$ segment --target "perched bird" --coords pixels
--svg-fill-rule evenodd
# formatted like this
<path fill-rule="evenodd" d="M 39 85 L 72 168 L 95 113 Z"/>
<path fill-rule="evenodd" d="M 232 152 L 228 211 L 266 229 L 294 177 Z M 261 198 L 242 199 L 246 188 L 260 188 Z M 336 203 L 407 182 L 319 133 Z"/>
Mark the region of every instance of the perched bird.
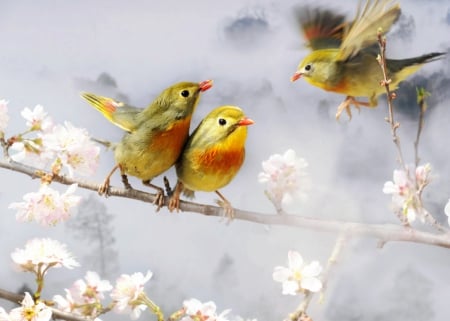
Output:
<path fill-rule="evenodd" d="M 337 120 L 344 109 L 351 119 L 350 105 L 353 104 L 358 110 L 360 106 L 373 107 L 377 106 L 377 97 L 386 91 L 380 84 L 383 76 L 381 67 L 377 59 L 379 53 L 377 32 L 386 33 L 397 20 L 401 12 L 398 4 L 394 4 L 389 0 L 368 0 L 363 8 L 359 8 L 355 19 L 351 22 L 345 20 L 345 16 L 335 13 L 329 9 L 304 7 L 297 8 L 297 15 L 300 26 L 307 41 L 307 45 L 313 51 L 301 61 L 295 73 L 290 80 L 294 81 L 302 77 L 311 84 L 325 90 L 343 94 L 347 96 L 344 102 L 338 107 L 336 118 Z M 425 63 L 435 60 L 444 55 L 444 53 L 430 53 L 417 57 L 405 59 L 386 59 L 387 75 L 391 80 L 391 89 L 396 89 L 399 83 L 415 72 Z M 370 102 L 363 102 L 355 100 L 355 96 L 367 97 Z"/>
<path fill-rule="evenodd" d="M 99 96 L 89 93 L 82 93 L 82 96 L 111 122 L 126 131 L 121 141 L 112 145 L 116 164 L 98 190 L 99 194 L 109 196 L 110 178 L 117 169 L 121 171 L 122 181 L 127 189 L 133 189 L 128 181 L 127 175 L 134 176 L 142 180 L 144 185 L 152 187 L 158 191 L 154 203 L 158 205 L 158 209 L 162 206 L 164 199 L 163 189 L 150 183 L 152 179 L 167 170 L 176 162 L 189 135 L 189 129 L 192 115 L 200 98 L 200 93 L 209 89 L 212 85 L 212 81 L 208 80 L 199 83 L 187 82 L 181 82 L 167 88 L 145 109 L 133 107 L 109 98 Z"/>
<path fill-rule="evenodd" d="M 227 216 L 231 218 L 234 216 L 234 211 L 230 203 L 218 190 L 230 183 L 240 169 L 245 157 L 245 143 L 247 135 L 247 126 L 253 124 L 253 120 L 247 118 L 239 107 L 233 106 L 222 106 L 211 111 L 201 122 L 189 138 L 179 159 L 176 164 L 176 170 L 178 182 L 169 202 L 169 210 L 179 209 L 179 201 L 182 190 L 188 196 L 192 197 L 194 191 L 216 192 L 221 199 L 218 203 L 224 208 Z"/>

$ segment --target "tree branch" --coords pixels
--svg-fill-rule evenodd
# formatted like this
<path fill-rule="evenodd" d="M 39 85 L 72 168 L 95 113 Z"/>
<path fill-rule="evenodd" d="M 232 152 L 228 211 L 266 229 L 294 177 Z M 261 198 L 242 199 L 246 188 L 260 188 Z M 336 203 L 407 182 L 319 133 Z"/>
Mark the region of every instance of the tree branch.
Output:
<path fill-rule="evenodd" d="M 289 214 L 279 215 L 269 214 L 235 209 L 235 219 L 268 225 L 294 226 L 304 228 L 325 232 L 343 233 L 345 235 L 353 237 L 372 237 L 378 239 L 381 244 L 394 241 L 401 242 L 407 242 L 427 244 L 446 248 L 450 248 L 450 233 L 433 233 L 427 232 L 392 224 L 370 224 L 327 219 L 321 219 Z M 209 216 L 223 217 L 223 208 L 217 206 L 200 204 L 186 201 L 180 201 L 180 210 L 187 212 L 193 212 Z M 19 163 L 11 161 L 0 160 L 0 167 L 21 173 L 34 178 L 51 175 L 51 173 L 29 166 Z M 137 200 L 144 202 L 151 203 L 155 200 L 155 194 L 153 194 L 138 190 L 128 190 L 111 186 L 110 195 L 113 196 Z M 99 184 L 82 180 L 73 179 L 63 176 L 54 176 L 53 181 L 66 185 L 70 185 L 76 183 L 79 187 L 93 191 L 97 191 Z M 165 196 L 164 206 L 168 206 L 169 197 Z"/>

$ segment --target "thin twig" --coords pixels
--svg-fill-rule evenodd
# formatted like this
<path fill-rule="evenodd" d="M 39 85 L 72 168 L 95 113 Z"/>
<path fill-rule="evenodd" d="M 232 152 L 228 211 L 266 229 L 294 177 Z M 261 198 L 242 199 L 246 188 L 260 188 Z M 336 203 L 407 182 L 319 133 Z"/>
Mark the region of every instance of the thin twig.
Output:
<path fill-rule="evenodd" d="M 399 137 L 397 134 L 397 129 L 399 128 L 400 124 L 394 120 L 393 102 L 392 102 L 395 97 L 395 93 L 391 92 L 390 87 L 391 80 L 392 79 L 388 78 L 385 52 L 386 50 L 386 40 L 380 30 L 377 35 L 380 49 L 380 54 L 378 58 L 379 64 L 380 64 L 383 76 L 381 83 L 385 88 L 387 96 L 388 107 L 389 111 L 389 115 L 386 120 L 390 125 L 391 129 L 391 133 L 393 141 L 396 146 L 398 154 L 398 160 L 402 168 L 406 171 L 406 167 L 405 165 Z"/>
<path fill-rule="evenodd" d="M 327 265 L 322 275 L 322 285 L 321 296 L 320 301 L 323 301 L 323 297 L 328 285 L 329 277 L 331 271 L 334 266 L 338 261 L 339 257 L 340 257 L 345 244 L 347 240 L 347 235 L 345 232 L 341 232 L 338 237 L 335 244 L 332 252 L 328 260 Z"/>

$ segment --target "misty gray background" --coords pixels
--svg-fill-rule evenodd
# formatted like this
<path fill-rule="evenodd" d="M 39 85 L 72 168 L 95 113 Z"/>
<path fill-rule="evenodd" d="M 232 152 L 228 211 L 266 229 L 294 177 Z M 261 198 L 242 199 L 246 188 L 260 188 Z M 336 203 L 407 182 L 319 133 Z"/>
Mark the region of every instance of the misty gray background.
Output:
<path fill-rule="evenodd" d="M 270 214 L 275 212 L 256 179 L 262 162 L 274 153 L 283 153 L 290 147 L 308 161 L 311 186 L 308 201 L 290 204 L 287 212 L 313 217 L 381 223 L 398 221 L 389 209 L 390 197 L 381 193 L 384 182 L 392 179 L 396 154 L 385 118 L 388 111 L 382 98 L 377 109 L 364 109 L 349 122 L 345 114 L 338 123 L 333 116 L 343 96 L 325 92 L 300 80 L 292 84 L 289 80 L 298 63 L 308 52 L 292 20 L 292 6 L 302 1 L 25 1 L 1 1 L 0 6 L 0 97 L 9 100 L 10 123 L 7 136 L 23 130 L 25 123 L 19 112 L 24 108 L 42 104 L 56 122 L 71 121 L 74 125 L 86 128 L 94 137 L 119 140 L 123 132 L 110 123 L 78 96 L 81 90 L 123 99 L 136 106 L 146 106 L 162 90 L 175 82 L 214 79 L 214 87 L 203 94 L 193 119 L 192 128 L 213 108 L 226 104 L 239 105 L 256 122 L 249 129 L 245 164 L 236 179 L 222 191 L 235 207 Z M 334 234 L 290 227 L 274 227 L 237 221 L 228 226 L 218 219 L 190 213 L 168 213 L 165 209 L 155 214 L 151 205 L 120 198 L 104 199 L 89 191 L 80 191 L 89 204 L 68 223 L 49 228 L 15 222 L 15 212 L 7 208 L 11 202 L 20 201 L 24 193 L 38 190 L 39 181 L 10 171 L 1 170 L 0 206 L 0 288 L 16 291 L 25 283 L 34 289 L 33 276 L 15 271 L 9 254 L 31 238 L 47 236 L 65 243 L 83 265 L 73 271 L 55 270 L 48 274 L 44 297 L 60 294 L 89 269 L 98 269 L 98 248 L 74 227 L 93 208 L 110 215 L 104 231 L 109 238 L 106 275 L 112 282 L 121 273 L 154 271 L 154 277 L 147 287 L 149 295 L 168 314 L 181 306 L 183 300 L 192 297 L 216 301 L 219 311 L 230 307 L 235 314 L 260 320 L 280 320 L 297 306 L 302 297 L 281 296 L 281 285 L 272 281 L 273 266 L 286 264 L 288 250 L 298 250 L 307 261 L 316 259 L 325 264 L 336 238 Z M 315 320 L 448 320 L 450 251 L 430 246 L 405 243 L 389 243 L 381 250 L 373 239 L 354 239 L 349 241 L 337 267 L 331 273 L 324 303 L 319 305 L 315 299 L 308 310 Z M 406 159 L 412 163 L 416 123 L 415 86 L 424 85 L 432 92 L 420 149 L 421 160 L 432 163 L 434 181 L 424 192 L 425 206 L 445 224 L 444 206 L 450 196 L 450 126 L 450 67 L 448 58 L 427 65 L 398 91 L 397 118 L 402 124 L 399 132 Z M 435 51 L 447 51 L 450 46 L 450 1 L 400 1 L 404 14 L 388 38 L 388 54 L 396 59 Z M 90 180 L 100 183 L 113 165 L 113 154 L 102 149 L 99 171 Z M 358 1 L 320 1 L 315 3 L 333 7 L 353 17 Z M 198 193 L 196 200 L 210 204 L 216 199 L 214 194 Z M 140 182 L 131 177 L 131 185 L 142 190 Z M 120 177 L 116 174 L 111 183 L 121 187 Z M 110 313 L 104 320 L 124 320 Z M 54 188 L 64 191 L 66 187 L 55 184 Z M 166 173 L 175 182 L 174 171 Z M 163 179 L 157 178 L 152 182 L 161 185 Z"/>

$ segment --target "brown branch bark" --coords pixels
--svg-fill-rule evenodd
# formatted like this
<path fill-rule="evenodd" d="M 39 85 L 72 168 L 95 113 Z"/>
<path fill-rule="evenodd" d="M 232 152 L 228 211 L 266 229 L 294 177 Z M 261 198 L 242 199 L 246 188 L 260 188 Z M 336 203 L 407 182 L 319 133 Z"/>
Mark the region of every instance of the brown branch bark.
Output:
<path fill-rule="evenodd" d="M 293 226 L 325 232 L 341 233 L 350 237 L 370 237 L 378 239 L 381 245 L 390 242 L 406 242 L 427 244 L 446 248 L 450 248 L 450 233 L 433 233 L 427 232 L 392 224 L 372 224 L 326 219 L 321 219 L 290 214 L 278 215 L 241 210 L 235 208 L 235 219 L 268 225 Z M 222 208 L 217 206 L 200 204 L 186 201 L 180 201 L 180 211 L 199 213 L 208 216 L 216 216 L 220 217 L 224 215 Z M 139 190 L 128 190 L 121 188 L 111 187 L 110 195 L 113 196 L 137 200 L 149 203 L 153 203 L 156 195 Z M 0 160 L 0 167 L 21 173 L 29 176 L 32 178 L 38 178 L 51 173 L 18 163 Z M 62 176 L 56 176 L 52 181 L 67 185 L 77 183 L 79 187 L 97 192 L 99 184 L 82 180 L 74 179 Z M 169 198 L 165 196 L 164 206 L 168 205 Z"/>

